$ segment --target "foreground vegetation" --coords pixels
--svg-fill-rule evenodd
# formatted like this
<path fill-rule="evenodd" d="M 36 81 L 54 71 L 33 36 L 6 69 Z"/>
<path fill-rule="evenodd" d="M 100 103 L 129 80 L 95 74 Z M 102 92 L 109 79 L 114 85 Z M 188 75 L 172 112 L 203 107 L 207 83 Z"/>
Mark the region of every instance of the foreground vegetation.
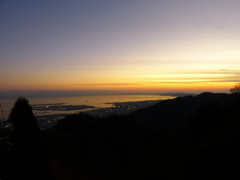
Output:
<path fill-rule="evenodd" d="M 0 136 L 9 138 L 0 140 L 0 158 L 1 162 L 0 173 L 0 178 L 5 179 L 40 179 L 58 180 L 73 179 L 120 179 L 190 179 L 239 179 L 240 146 L 238 146 L 240 138 L 239 104 L 237 100 L 232 103 L 217 101 L 210 101 L 199 106 L 189 117 L 185 124 L 168 132 L 163 133 L 138 118 L 124 115 L 120 116 L 112 116 L 102 119 L 83 114 L 76 114 L 68 116 L 51 129 L 40 131 L 35 125 L 34 117 L 30 116 L 31 122 L 27 129 L 22 127 L 18 130 L 13 131 L 8 129 L 1 129 Z"/>

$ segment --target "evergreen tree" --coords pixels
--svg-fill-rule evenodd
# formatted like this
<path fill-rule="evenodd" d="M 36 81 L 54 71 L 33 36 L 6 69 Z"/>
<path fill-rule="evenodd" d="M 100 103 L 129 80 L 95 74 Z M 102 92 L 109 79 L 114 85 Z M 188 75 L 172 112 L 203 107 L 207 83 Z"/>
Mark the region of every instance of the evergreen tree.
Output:
<path fill-rule="evenodd" d="M 12 109 L 8 119 L 12 124 L 15 131 L 14 131 L 12 139 L 13 147 L 12 145 L 11 156 L 8 158 L 10 162 L 8 167 L 6 166 L 7 171 L 11 167 L 11 171 L 7 172 L 5 176 L 9 179 L 22 179 L 26 180 L 31 179 L 47 179 L 50 175 L 48 167 L 48 163 L 46 153 L 43 147 L 41 139 L 41 132 L 38 126 L 36 117 L 34 115 L 31 107 L 28 100 L 24 97 L 19 97 L 16 101 Z M 13 171 L 16 173 L 11 173 Z"/>
<path fill-rule="evenodd" d="M 37 122 L 37 120 L 32 111 L 32 109 L 30 105 L 29 106 L 29 101 L 24 97 L 19 97 L 16 101 L 13 107 L 9 116 L 9 121 L 12 123 L 15 130 L 16 131 L 38 131 L 39 129 Z"/>

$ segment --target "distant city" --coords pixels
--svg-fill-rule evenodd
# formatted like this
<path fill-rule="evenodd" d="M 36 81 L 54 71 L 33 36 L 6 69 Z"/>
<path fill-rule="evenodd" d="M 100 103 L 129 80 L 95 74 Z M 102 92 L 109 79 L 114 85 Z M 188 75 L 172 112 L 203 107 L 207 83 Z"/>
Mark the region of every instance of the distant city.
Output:
<path fill-rule="evenodd" d="M 39 106 L 35 105 L 32 106 L 36 116 L 38 120 L 38 124 L 41 130 L 46 129 L 47 129 L 52 127 L 57 124 L 58 121 L 62 119 L 68 115 L 71 115 L 71 113 L 67 114 L 48 114 L 49 109 L 50 110 L 55 111 L 66 111 L 79 110 L 78 114 L 79 113 L 83 113 L 96 117 L 105 117 L 116 114 L 117 115 L 123 114 L 127 114 L 136 110 L 150 106 L 155 104 L 161 101 L 162 100 L 150 100 L 146 101 L 125 102 L 107 103 L 105 104 L 112 104 L 113 106 L 114 107 L 102 108 L 97 108 L 93 106 L 77 105 L 62 105 L 65 103 L 53 104 L 47 104 Z"/>

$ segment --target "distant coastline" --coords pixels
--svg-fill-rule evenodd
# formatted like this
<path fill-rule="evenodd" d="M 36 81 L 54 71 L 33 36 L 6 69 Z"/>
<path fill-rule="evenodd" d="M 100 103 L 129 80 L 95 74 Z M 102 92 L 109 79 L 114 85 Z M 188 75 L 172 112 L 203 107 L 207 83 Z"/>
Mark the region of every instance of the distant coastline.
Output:
<path fill-rule="evenodd" d="M 151 95 L 168 96 L 172 96 L 181 97 L 189 95 L 195 96 L 197 95 L 192 93 L 176 92 L 169 92 L 164 93 L 156 92 L 139 92 L 119 91 L 99 90 L 27 90 L 24 90 L 20 91 L 0 91 L 0 99 L 8 99 L 15 98 L 15 99 L 21 96 L 28 98 L 38 98 L 57 97 L 65 97 L 84 96 L 97 96 L 116 95 Z"/>
<path fill-rule="evenodd" d="M 58 105 L 63 105 L 67 103 L 50 103 L 48 104 L 29 104 L 32 106 L 45 106 Z"/>
<path fill-rule="evenodd" d="M 112 103 L 134 102 L 135 101 L 141 102 L 142 101 L 153 101 L 161 99 L 161 100 L 173 98 L 175 97 L 170 96 L 161 96 L 158 94 L 153 95 L 149 94 L 145 95 L 102 95 L 96 96 L 98 95 L 90 96 L 78 96 L 52 97 L 48 97 L 30 98 L 27 96 L 25 97 L 29 100 L 29 104 L 32 106 L 60 106 L 64 108 L 63 106 L 67 106 L 66 109 L 68 109 L 68 111 L 62 111 L 65 110 L 60 108 L 56 107 L 53 109 L 56 111 L 52 111 L 50 108 L 44 109 L 44 111 L 41 107 L 39 110 L 41 111 L 35 111 L 36 109 L 32 108 L 34 109 L 34 113 L 39 114 L 62 114 L 68 113 L 72 114 L 77 112 L 79 109 L 84 110 L 81 108 L 77 106 L 82 105 L 86 105 L 88 110 L 91 106 L 91 110 L 93 107 L 100 108 L 110 108 L 114 106 Z M 0 102 L 2 106 L 5 119 L 7 119 L 10 112 L 15 102 L 17 97 L 15 98 L 5 98 L 1 99 L 0 97 Z M 73 108 L 68 105 L 73 105 L 77 107 L 78 107 L 78 109 Z M 2 116 L 0 116 L 0 120 L 3 120 Z M 39 113 L 41 112 L 43 111 L 43 113 Z M 59 111 L 56 110 L 61 110 Z"/>
<path fill-rule="evenodd" d="M 36 98 L 55 97 L 64 97 L 83 96 L 97 96 L 116 95 L 159 95 L 159 93 L 154 93 L 146 92 L 148 93 L 142 92 L 134 92 L 122 91 L 118 91 L 98 90 L 38 90 L 31 90 L 27 91 L 21 90 L 23 91 L 0 91 L 0 99 L 4 99 L 17 98 L 21 96 L 23 96 L 27 98 Z"/>
<path fill-rule="evenodd" d="M 174 96 L 178 97 L 191 96 L 197 96 L 197 94 L 191 93 L 162 93 L 158 95 L 165 96 Z"/>

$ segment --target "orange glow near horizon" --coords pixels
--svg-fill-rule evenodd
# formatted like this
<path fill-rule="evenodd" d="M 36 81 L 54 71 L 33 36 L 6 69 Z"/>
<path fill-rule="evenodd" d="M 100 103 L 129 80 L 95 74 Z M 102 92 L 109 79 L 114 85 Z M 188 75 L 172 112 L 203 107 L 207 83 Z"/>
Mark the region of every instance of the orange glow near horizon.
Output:
<path fill-rule="evenodd" d="M 135 74 L 132 78 L 123 78 L 123 80 L 119 77 L 115 79 L 111 80 L 111 78 L 102 77 L 105 81 L 101 79 L 98 81 L 93 78 L 81 82 L 94 82 L 92 83 L 77 83 L 82 80 L 74 79 L 68 81 L 70 77 L 60 80 L 60 79 L 52 82 L 52 80 L 47 81 L 41 80 L 43 81 L 27 81 L 19 83 L 9 84 L 6 87 L 10 88 L 5 90 L 3 86 L 0 90 L 4 91 L 9 90 L 106 90 L 115 91 L 148 92 L 201 92 L 205 91 L 224 92 L 228 92 L 229 89 L 233 87 L 236 82 L 230 82 L 234 75 L 226 73 L 226 74 L 215 73 L 209 74 L 199 74 L 195 73 L 183 74 L 180 73 L 176 74 L 166 74 L 147 74 L 145 77 L 144 74 L 140 75 L 138 79 Z"/>
<path fill-rule="evenodd" d="M 142 1 L 136 2 L 126 1 L 110 2 L 90 1 L 63 2 L 56 6 L 50 2 L 38 2 L 30 3 L 24 6 L 17 0 L 7 1 L 1 5 L 4 11 L 0 11 L 1 33 L 0 46 L 2 50 L 0 54 L 1 63 L 0 70 L 0 91 L 37 90 L 97 90 L 143 92 L 201 92 L 205 91 L 228 92 L 240 78 L 239 68 L 240 64 L 240 44 L 239 21 L 240 13 L 239 9 L 240 1 L 232 0 L 218 0 L 218 2 L 193 1 L 189 0 L 183 2 L 179 1 L 174 2 L 168 1 Z M 47 14 L 41 13 L 46 10 L 41 8 L 48 6 L 52 8 Z M 14 3 L 18 4 L 12 9 Z"/>
<path fill-rule="evenodd" d="M 159 92 L 186 92 L 199 93 L 208 91 L 209 92 L 224 92 L 228 93 L 229 89 L 233 87 L 235 83 L 215 83 L 195 84 L 194 83 L 188 84 L 177 84 L 179 83 L 166 84 L 162 83 L 164 84 L 160 84 L 156 85 L 157 84 L 149 85 L 98 85 L 94 85 L 74 86 L 60 86 L 62 85 L 56 86 L 56 85 L 49 88 L 46 88 L 35 86 L 35 88 L 25 86 L 27 87 L 19 90 L 97 90 L 118 91 L 139 92 L 143 93 L 154 92 L 154 93 Z"/>

